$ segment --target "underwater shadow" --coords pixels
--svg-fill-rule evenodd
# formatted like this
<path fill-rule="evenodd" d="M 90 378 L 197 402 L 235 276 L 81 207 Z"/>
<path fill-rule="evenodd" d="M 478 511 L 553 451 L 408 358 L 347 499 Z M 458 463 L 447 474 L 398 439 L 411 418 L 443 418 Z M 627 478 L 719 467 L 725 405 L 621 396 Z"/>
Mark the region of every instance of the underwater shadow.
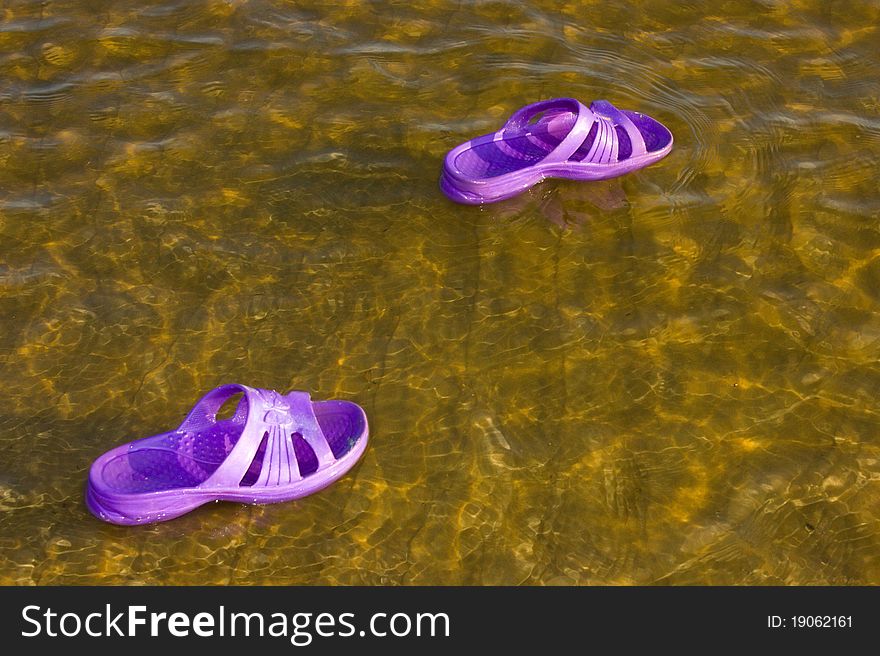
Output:
<path fill-rule="evenodd" d="M 574 182 L 562 181 L 538 192 L 532 188 L 521 195 L 484 207 L 494 218 L 507 220 L 529 213 L 538 213 L 550 222 L 565 230 L 581 230 L 588 222 L 599 214 L 619 211 L 628 207 L 629 203 L 620 178 L 596 182 Z"/>

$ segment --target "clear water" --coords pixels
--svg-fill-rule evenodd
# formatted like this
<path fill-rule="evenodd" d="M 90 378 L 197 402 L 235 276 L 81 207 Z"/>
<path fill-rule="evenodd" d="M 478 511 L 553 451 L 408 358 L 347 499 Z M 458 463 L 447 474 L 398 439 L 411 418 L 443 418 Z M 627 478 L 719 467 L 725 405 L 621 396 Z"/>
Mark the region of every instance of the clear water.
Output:
<path fill-rule="evenodd" d="M 0 6 L 0 383 L 0 583 L 539 584 L 880 584 L 880 225 L 880 60 L 877 56 L 880 4 L 814 0 L 690 2 L 339 2 L 70 0 L 50 3 L 12 0 Z M 372 443 L 359 467 L 332 487 L 303 501 L 262 507 L 216 504 L 166 524 L 130 529 L 102 524 L 84 509 L 83 490 L 89 462 L 117 443 L 174 428 L 205 390 L 231 381 L 359 402 L 370 417 Z M 442 155 L 461 141 L 496 129 L 518 106 L 554 96 L 600 99 L 653 115 L 673 130 L 677 147 L 663 162 L 604 184 L 547 181 L 521 197 L 481 209 L 450 204 L 437 189 Z"/>

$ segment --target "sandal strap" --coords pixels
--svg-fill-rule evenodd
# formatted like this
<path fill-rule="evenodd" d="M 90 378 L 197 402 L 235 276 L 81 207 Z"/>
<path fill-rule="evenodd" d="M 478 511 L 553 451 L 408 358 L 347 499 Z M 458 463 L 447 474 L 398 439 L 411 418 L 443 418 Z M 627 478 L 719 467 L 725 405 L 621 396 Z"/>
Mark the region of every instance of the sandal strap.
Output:
<path fill-rule="evenodd" d="M 237 384 L 226 384 L 218 387 L 206 393 L 193 407 L 190 412 L 177 429 L 181 432 L 201 430 L 215 423 L 217 413 L 226 401 L 237 394 L 244 393 L 232 417 L 233 421 L 242 422 L 247 414 L 248 403 L 247 398 L 247 390 L 251 389 Z"/>
<path fill-rule="evenodd" d="M 556 163 L 566 161 L 580 148 L 587 136 L 596 118 L 592 111 L 574 98 L 557 98 L 528 105 L 520 109 L 513 114 L 498 133 L 498 138 L 502 140 L 508 131 L 521 132 L 526 128 L 529 122 L 535 115 L 552 110 L 568 110 L 576 114 L 576 120 L 566 137 L 547 155 L 541 159 L 541 163 Z"/>
<path fill-rule="evenodd" d="M 616 144 L 619 140 L 614 129 L 614 124 L 623 127 L 629 137 L 632 149 L 630 157 L 637 157 L 647 153 L 646 143 L 642 134 L 628 116 L 606 100 L 598 100 L 591 103 L 590 109 L 611 128 L 611 133 Z M 614 158 L 607 161 L 617 161 L 617 153 L 615 148 Z M 585 159 L 591 161 L 589 153 Z M 597 134 L 597 142 L 599 141 Z"/>
<path fill-rule="evenodd" d="M 289 405 L 289 411 L 293 420 L 292 427 L 294 432 L 300 434 L 313 450 L 319 462 L 319 469 L 323 466 L 331 464 L 335 459 L 328 441 L 321 428 L 316 417 L 309 393 L 300 391 L 291 391 L 285 397 Z"/>
<path fill-rule="evenodd" d="M 308 443 L 318 460 L 318 471 L 335 461 L 331 448 L 319 425 L 308 393 L 295 391 L 283 396 L 273 390 L 257 389 L 241 385 L 229 385 L 208 394 L 208 402 L 204 407 L 211 408 L 216 402 L 215 397 L 227 399 L 233 394 L 241 391 L 245 393 L 239 408 L 243 404 L 247 411 L 247 420 L 237 441 L 223 462 L 199 487 L 238 487 L 250 469 L 265 437 L 267 441 L 255 486 L 283 484 L 300 480 L 302 476 L 293 440 L 297 433 Z M 200 403 L 198 416 L 204 416 Z M 224 388 L 234 388 L 230 395 Z"/>

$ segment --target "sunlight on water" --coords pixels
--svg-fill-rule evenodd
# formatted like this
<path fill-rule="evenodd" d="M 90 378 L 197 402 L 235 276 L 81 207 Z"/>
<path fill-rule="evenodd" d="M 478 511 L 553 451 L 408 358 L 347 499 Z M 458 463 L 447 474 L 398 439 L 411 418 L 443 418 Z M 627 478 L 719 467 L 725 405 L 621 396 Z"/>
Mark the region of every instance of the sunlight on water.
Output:
<path fill-rule="evenodd" d="M 47 3 L 18 0 L 0 8 L 0 379 L 5 387 L 0 430 L 0 583 L 497 584 L 880 584 L 880 313 L 880 192 L 880 71 L 877 3 L 773 2 L 537 2 L 405 3 L 182 0 L 153 4 L 75 0 Z M 360 466 L 326 491 L 300 501 L 260 507 L 213 504 L 167 524 L 127 530 L 98 522 L 85 510 L 83 490 L 89 463 L 117 443 L 175 428 L 202 393 L 226 381 L 357 401 L 370 417 L 371 443 Z M 494 130 L 524 103 L 557 96 L 598 99 L 650 114 L 671 128 L 677 144 L 667 159 L 643 171 L 605 182 L 546 181 L 520 197 L 478 209 L 447 202 L 436 185 L 444 152 L 468 138 Z"/>

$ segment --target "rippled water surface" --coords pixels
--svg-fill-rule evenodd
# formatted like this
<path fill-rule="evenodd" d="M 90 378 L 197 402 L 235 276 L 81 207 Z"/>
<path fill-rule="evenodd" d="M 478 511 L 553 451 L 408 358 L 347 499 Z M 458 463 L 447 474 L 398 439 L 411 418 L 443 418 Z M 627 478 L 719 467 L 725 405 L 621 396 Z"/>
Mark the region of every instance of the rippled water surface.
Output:
<path fill-rule="evenodd" d="M 880 69 L 877 2 L 772 1 L 666 2 L 370 2 L 11 0 L 0 9 L 0 583 L 537 584 L 880 584 L 880 191 Z M 174 428 L 203 392 L 226 381 L 357 401 L 371 418 L 371 445 L 358 467 L 328 490 L 300 501 L 268 506 L 211 505 L 166 524 L 126 529 L 100 523 L 85 510 L 83 489 L 90 461 L 121 442 Z M 671 156 L 646 170 L 604 183 L 545 182 L 521 197 L 480 209 L 447 202 L 437 185 L 443 153 L 465 139 L 496 129 L 518 106 L 557 95 L 609 101 L 656 117 L 671 128 L 677 141 Z"/>

